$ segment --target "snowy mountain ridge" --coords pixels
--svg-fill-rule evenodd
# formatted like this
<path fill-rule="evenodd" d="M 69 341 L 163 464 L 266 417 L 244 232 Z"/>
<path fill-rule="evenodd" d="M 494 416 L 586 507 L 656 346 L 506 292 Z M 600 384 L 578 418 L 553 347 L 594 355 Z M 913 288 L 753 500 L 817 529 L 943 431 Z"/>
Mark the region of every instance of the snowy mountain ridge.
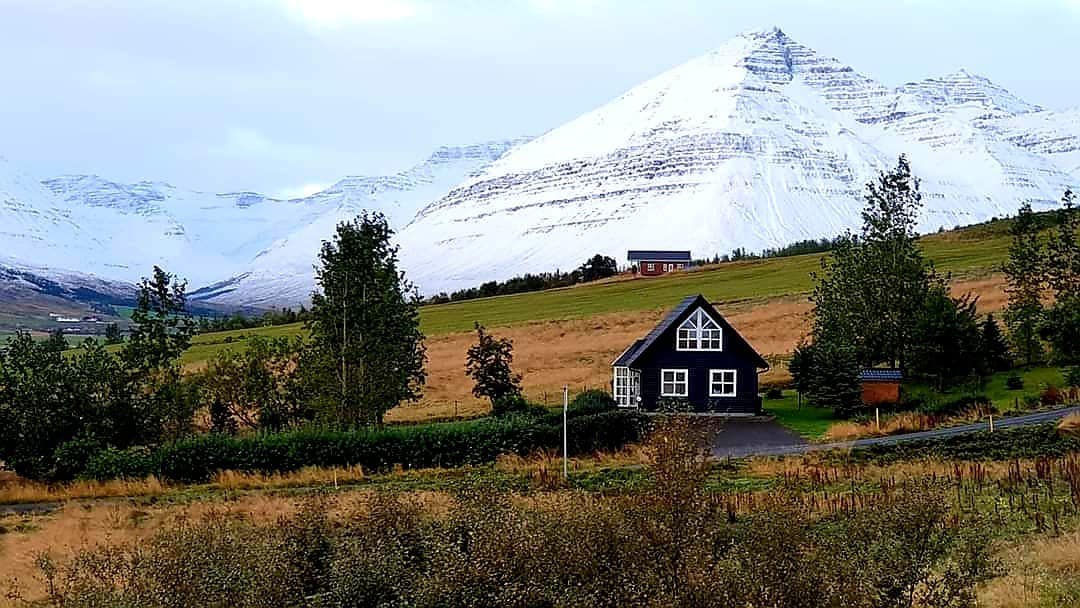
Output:
<path fill-rule="evenodd" d="M 313 265 L 321 241 L 330 237 L 336 224 L 366 210 L 384 212 L 396 229 L 403 268 L 425 294 L 446 291 L 525 273 L 572 268 L 597 252 L 620 259 L 632 248 L 689 249 L 700 258 L 744 248 L 753 251 L 811 238 L 831 237 L 858 224 L 864 183 L 905 153 L 922 181 L 925 206 L 919 229 L 929 231 L 1014 213 L 1024 201 L 1043 209 L 1056 205 L 1066 187 L 1080 185 L 1080 109 L 1055 111 L 1028 102 L 986 78 L 963 69 L 892 88 L 798 42 L 776 27 L 735 36 L 714 50 L 645 81 L 615 99 L 537 137 L 439 148 L 421 163 L 391 176 L 350 176 L 309 197 L 284 200 L 249 192 L 217 194 L 184 190 L 157 180 L 122 185 L 96 176 L 64 176 L 36 183 L 0 162 L 0 257 L 38 268 L 79 271 L 112 280 L 133 281 L 156 263 L 189 278 L 195 299 L 224 305 L 265 307 L 297 304 L 307 299 L 313 286 Z"/>
<path fill-rule="evenodd" d="M 740 35 L 715 50 L 646 81 L 616 99 L 517 148 L 422 211 L 399 235 L 404 264 L 427 293 L 448 290 L 527 272 L 573 267 L 596 251 L 619 259 L 631 248 L 688 249 L 703 257 L 740 248 L 759 250 L 809 238 L 832 237 L 858 224 L 863 186 L 878 170 L 894 165 L 899 154 L 907 154 L 923 183 L 925 207 L 920 229 L 928 231 L 1012 213 L 1025 201 L 1044 208 L 1055 205 L 1066 187 L 1079 181 L 1075 162 L 1076 124 L 1069 113 L 1053 114 L 1024 101 L 985 78 L 964 70 L 891 89 L 832 58 L 823 57 L 774 28 Z"/>

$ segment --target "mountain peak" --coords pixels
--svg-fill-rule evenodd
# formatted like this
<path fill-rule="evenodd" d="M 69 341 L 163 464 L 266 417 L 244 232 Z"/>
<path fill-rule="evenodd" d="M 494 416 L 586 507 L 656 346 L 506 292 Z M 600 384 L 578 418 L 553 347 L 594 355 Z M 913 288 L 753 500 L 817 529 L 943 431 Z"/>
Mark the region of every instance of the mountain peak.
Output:
<path fill-rule="evenodd" d="M 1038 111 L 1043 108 L 1025 101 L 986 77 L 962 67 L 955 71 L 944 75 L 905 84 L 896 90 L 900 93 L 913 95 L 929 108 L 936 111 L 964 104 L 973 104 L 980 105 L 988 109 L 1013 114 L 1020 114 Z"/>

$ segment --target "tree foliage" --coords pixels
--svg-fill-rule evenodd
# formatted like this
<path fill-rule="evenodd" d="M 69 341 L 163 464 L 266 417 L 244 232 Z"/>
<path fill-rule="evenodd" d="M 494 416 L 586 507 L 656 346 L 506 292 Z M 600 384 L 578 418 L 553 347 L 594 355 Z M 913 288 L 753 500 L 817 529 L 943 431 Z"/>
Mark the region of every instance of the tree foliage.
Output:
<path fill-rule="evenodd" d="M 296 371 L 297 361 L 302 344 L 299 338 L 291 341 L 285 338 L 270 339 L 257 336 L 247 339 L 245 348 L 239 351 L 227 350 L 220 352 L 200 375 L 202 384 L 202 400 L 212 415 L 216 414 L 219 419 L 213 424 L 217 430 L 228 431 L 235 427 L 254 429 L 279 430 L 297 422 L 311 418 L 311 412 L 306 409 Z"/>
<path fill-rule="evenodd" d="M 305 357 L 307 382 L 321 416 L 329 422 L 348 426 L 381 423 L 385 413 L 402 402 L 419 399 L 425 379 L 424 363 L 426 356 L 419 320 L 415 290 L 398 269 L 397 247 L 389 242 L 393 233 L 383 215 L 365 213 L 352 221 L 339 224 L 332 240 L 323 243 L 316 272 L 318 288 L 312 297 L 310 329 L 314 351 Z"/>
<path fill-rule="evenodd" d="M 812 298 L 814 305 L 814 341 L 831 341 L 855 347 L 858 364 L 866 366 L 881 364 L 904 367 L 912 346 L 914 329 L 911 320 L 916 317 L 931 289 L 942 282 L 917 245 L 915 227 L 922 203 L 918 180 L 912 174 L 906 158 L 901 156 L 896 167 L 868 183 L 862 215 L 863 225 L 859 237 L 850 236 L 839 241 L 831 254 L 823 259 L 821 272 L 815 275 L 816 283 Z"/>
<path fill-rule="evenodd" d="M 1041 227 L 1039 220 L 1032 211 L 1030 204 L 1024 203 L 1010 229 L 1012 239 L 1009 251 L 1009 257 L 1003 268 L 1007 282 L 1006 290 L 1008 301 L 1004 316 L 1016 354 L 1027 365 L 1031 365 L 1042 359 L 1044 348 L 1039 334 L 1045 317 L 1042 296 L 1045 284 L 1045 245 L 1040 235 Z"/>
<path fill-rule="evenodd" d="M 486 332 L 482 325 L 476 322 L 477 342 L 468 349 L 466 360 L 466 374 L 474 380 L 473 395 L 479 398 L 489 398 L 494 406 L 501 401 L 521 396 L 521 376 L 512 372 L 513 349 L 512 342 L 506 338 L 497 338 Z"/>

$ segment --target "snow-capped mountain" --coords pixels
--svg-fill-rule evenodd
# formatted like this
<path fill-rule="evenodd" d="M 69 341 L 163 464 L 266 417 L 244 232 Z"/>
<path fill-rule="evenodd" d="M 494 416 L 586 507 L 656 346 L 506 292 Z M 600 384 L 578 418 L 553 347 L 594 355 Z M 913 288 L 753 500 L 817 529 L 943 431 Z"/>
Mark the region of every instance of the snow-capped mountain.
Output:
<path fill-rule="evenodd" d="M 65 176 L 38 183 L 0 161 L 0 266 L 33 268 L 35 277 L 72 277 L 84 272 L 107 280 L 134 281 L 157 263 L 189 279 L 195 300 L 233 306 L 282 306 L 306 302 L 313 285 L 313 265 L 321 242 L 332 235 L 335 225 L 365 210 L 384 212 L 398 231 L 402 263 L 410 278 L 428 294 L 524 273 L 572 268 L 597 252 L 620 259 L 631 248 L 686 248 L 703 257 L 740 248 L 759 250 L 809 238 L 829 237 L 858 226 L 864 183 L 905 153 L 922 182 L 925 206 L 920 228 L 929 231 L 1012 213 L 1025 201 L 1040 209 L 1056 205 L 1066 187 L 1080 187 L 1080 110 L 1048 111 L 965 69 L 893 88 L 800 44 L 776 28 L 739 35 L 714 50 L 638 85 L 616 99 L 536 138 L 443 148 L 407 171 L 383 177 L 347 177 L 311 197 L 283 200 L 247 192 L 219 194 L 190 191 L 160 182 L 118 184 L 96 176 Z"/>
<path fill-rule="evenodd" d="M 441 147 L 421 163 L 394 175 L 374 177 L 348 176 L 326 189 L 304 198 L 281 200 L 250 192 L 216 194 L 181 189 L 163 182 L 116 183 L 94 175 L 63 176 L 38 182 L 0 161 L 0 263 L 10 269 L 32 269 L 35 275 L 61 281 L 80 276 L 80 271 L 120 283 L 138 280 L 156 263 L 188 279 L 194 300 L 241 307 L 294 304 L 307 300 L 313 287 L 313 265 L 321 242 L 331 236 L 337 223 L 354 218 L 363 210 L 382 212 L 394 228 L 407 223 L 420 208 L 446 194 L 451 188 L 527 138 L 470 145 Z"/>
<path fill-rule="evenodd" d="M 1067 186 L 1078 183 L 1076 113 L 1048 113 L 986 79 L 963 70 L 892 89 L 831 58 L 822 57 L 776 28 L 740 35 L 715 50 L 649 80 L 610 102 L 517 148 L 422 211 L 399 235 L 404 265 L 426 293 L 451 289 L 528 272 L 574 267 L 596 251 L 620 259 L 629 248 L 676 248 L 707 256 L 740 248 L 759 250 L 803 239 L 833 236 L 858 225 L 863 185 L 878 170 L 894 165 L 899 154 L 907 154 L 923 185 L 925 209 L 920 227 L 927 231 L 1013 213 L 1024 200 L 1043 208 L 1054 205 Z"/>

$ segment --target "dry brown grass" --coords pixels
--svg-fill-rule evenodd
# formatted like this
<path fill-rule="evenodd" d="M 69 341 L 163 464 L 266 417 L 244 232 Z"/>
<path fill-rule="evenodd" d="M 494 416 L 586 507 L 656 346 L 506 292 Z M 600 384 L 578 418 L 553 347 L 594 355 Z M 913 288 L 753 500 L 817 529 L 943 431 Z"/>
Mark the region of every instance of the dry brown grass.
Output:
<path fill-rule="evenodd" d="M 6 482 L 0 482 L 0 504 L 51 502 L 90 498 L 145 496 L 159 496 L 171 490 L 170 486 L 154 477 L 141 480 L 80 481 L 63 484 L 46 484 L 21 479 L 12 475 Z"/>
<path fill-rule="evenodd" d="M 849 441 L 864 438 L 924 431 L 949 425 L 978 422 L 986 419 L 992 411 L 981 407 L 971 408 L 956 416 L 939 416 L 916 412 L 903 412 L 882 417 L 880 427 L 875 420 L 857 422 L 853 421 L 843 421 L 832 424 L 823 437 L 829 441 Z"/>
<path fill-rule="evenodd" d="M 1046 603 L 1042 593 L 1047 586 L 1059 581 L 1076 580 L 1080 575 L 1080 533 L 1075 531 L 1057 537 L 1040 539 L 1027 544 L 1012 547 L 1003 555 L 1008 571 L 1007 575 L 991 580 L 979 590 L 979 605 L 995 608 L 1035 608 L 1051 605 Z"/>
<path fill-rule="evenodd" d="M 561 404 L 561 389 L 566 384 L 573 395 L 585 388 L 608 388 L 610 381 L 610 364 L 628 345 L 648 332 L 666 314 L 665 309 L 602 315 L 584 319 L 544 322 L 491 330 L 514 341 L 515 369 L 522 374 L 525 393 L 532 400 L 552 405 Z M 472 383 L 464 374 L 465 352 L 475 339 L 473 332 L 467 332 L 428 338 L 428 378 L 423 399 L 419 403 L 400 406 L 388 414 L 387 421 L 418 421 L 482 415 L 490 411 L 489 403 L 471 396 Z M 760 353 L 783 355 L 790 352 L 809 328 L 810 303 L 803 297 L 723 303 L 718 308 Z M 1004 305 L 1003 279 L 999 273 L 988 276 L 955 282 L 951 288 L 955 294 L 971 292 L 978 296 L 980 312 L 998 312 Z M 772 369 L 761 377 L 762 384 L 782 383 L 791 379 L 786 369 Z"/>
<path fill-rule="evenodd" d="M 1067 416 L 1058 422 L 1057 428 L 1061 432 L 1073 436 L 1080 437 L 1080 414 L 1075 413 Z"/>

